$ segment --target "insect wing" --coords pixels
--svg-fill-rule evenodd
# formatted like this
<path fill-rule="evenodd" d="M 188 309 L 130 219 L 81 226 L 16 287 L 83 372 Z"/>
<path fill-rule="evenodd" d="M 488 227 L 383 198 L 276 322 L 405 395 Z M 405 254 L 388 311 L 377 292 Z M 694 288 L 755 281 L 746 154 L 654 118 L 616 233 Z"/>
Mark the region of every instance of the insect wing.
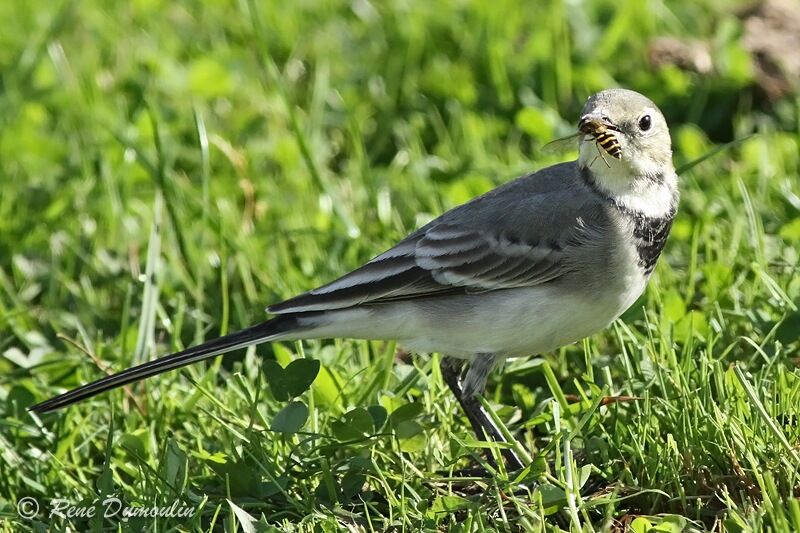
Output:
<path fill-rule="evenodd" d="M 543 146 L 542 150 L 547 153 L 560 153 L 577 149 L 579 140 L 584 134 L 579 132 L 574 134 L 551 141 Z"/>

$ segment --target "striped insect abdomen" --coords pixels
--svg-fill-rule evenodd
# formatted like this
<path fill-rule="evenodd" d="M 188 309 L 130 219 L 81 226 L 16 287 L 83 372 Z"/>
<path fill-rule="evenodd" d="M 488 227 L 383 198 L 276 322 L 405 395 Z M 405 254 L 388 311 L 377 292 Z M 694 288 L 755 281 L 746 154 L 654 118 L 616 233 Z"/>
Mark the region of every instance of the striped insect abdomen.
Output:
<path fill-rule="evenodd" d="M 610 155 L 618 159 L 621 158 L 621 147 L 614 134 L 606 130 L 596 135 L 594 140 Z"/>

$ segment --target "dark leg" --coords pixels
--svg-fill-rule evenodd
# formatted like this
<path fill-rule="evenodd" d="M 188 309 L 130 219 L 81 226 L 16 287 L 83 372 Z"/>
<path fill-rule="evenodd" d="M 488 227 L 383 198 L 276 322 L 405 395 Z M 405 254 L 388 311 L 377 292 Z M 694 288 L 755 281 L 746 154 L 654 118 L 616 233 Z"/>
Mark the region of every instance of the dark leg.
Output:
<path fill-rule="evenodd" d="M 477 438 L 483 440 L 490 438 L 496 442 L 504 443 L 508 442 L 500 430 L 482 406 L 476 395 L 483 390 L 473 390 L 473 394 L 465 395 L 461 380 L 461 362 L 453 358 L 443 357 L 440 367 L 443 377 L 456 398 L 459 402 L 469 421 Z M 511 448 L 503 448 L 502 453 L 510 471 L 521 470 L 525 466 Z"/>

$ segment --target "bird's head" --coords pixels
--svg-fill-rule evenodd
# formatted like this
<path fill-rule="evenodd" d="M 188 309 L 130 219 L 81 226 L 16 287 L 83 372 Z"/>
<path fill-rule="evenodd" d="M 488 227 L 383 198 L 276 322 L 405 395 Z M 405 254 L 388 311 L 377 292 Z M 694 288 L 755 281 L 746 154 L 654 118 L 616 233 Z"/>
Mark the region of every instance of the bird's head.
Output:
<path fill-rule="evenodd" d="M 642 194 L 658 185 L 665 185 L 670 189 L 675 188 L 675 173 L 672 161 L 671 139 L 665 118 L 656 105 L 648 98 L 634 91 L 623 89 L 608 89 L 595 94 L 588 99 L 581 114 L 579 129 L 584 135 L 581 141 L 579 163 L 581 167 L 589 170 L 595 183 L 613 196 Z"/>

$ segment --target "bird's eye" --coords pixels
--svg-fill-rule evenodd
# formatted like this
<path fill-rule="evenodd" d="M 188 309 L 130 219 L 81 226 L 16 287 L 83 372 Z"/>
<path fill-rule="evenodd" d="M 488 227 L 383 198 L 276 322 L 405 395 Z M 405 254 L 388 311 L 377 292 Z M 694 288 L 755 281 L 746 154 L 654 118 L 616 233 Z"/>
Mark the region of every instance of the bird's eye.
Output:
<path fill-rule="evenodd" d="M 638 125 L 639 127 L 642 131 L 646 131 L 650 129 L 652 125 L 652 120 L 650 115 L 645 115 L 640 118 Z"/>

